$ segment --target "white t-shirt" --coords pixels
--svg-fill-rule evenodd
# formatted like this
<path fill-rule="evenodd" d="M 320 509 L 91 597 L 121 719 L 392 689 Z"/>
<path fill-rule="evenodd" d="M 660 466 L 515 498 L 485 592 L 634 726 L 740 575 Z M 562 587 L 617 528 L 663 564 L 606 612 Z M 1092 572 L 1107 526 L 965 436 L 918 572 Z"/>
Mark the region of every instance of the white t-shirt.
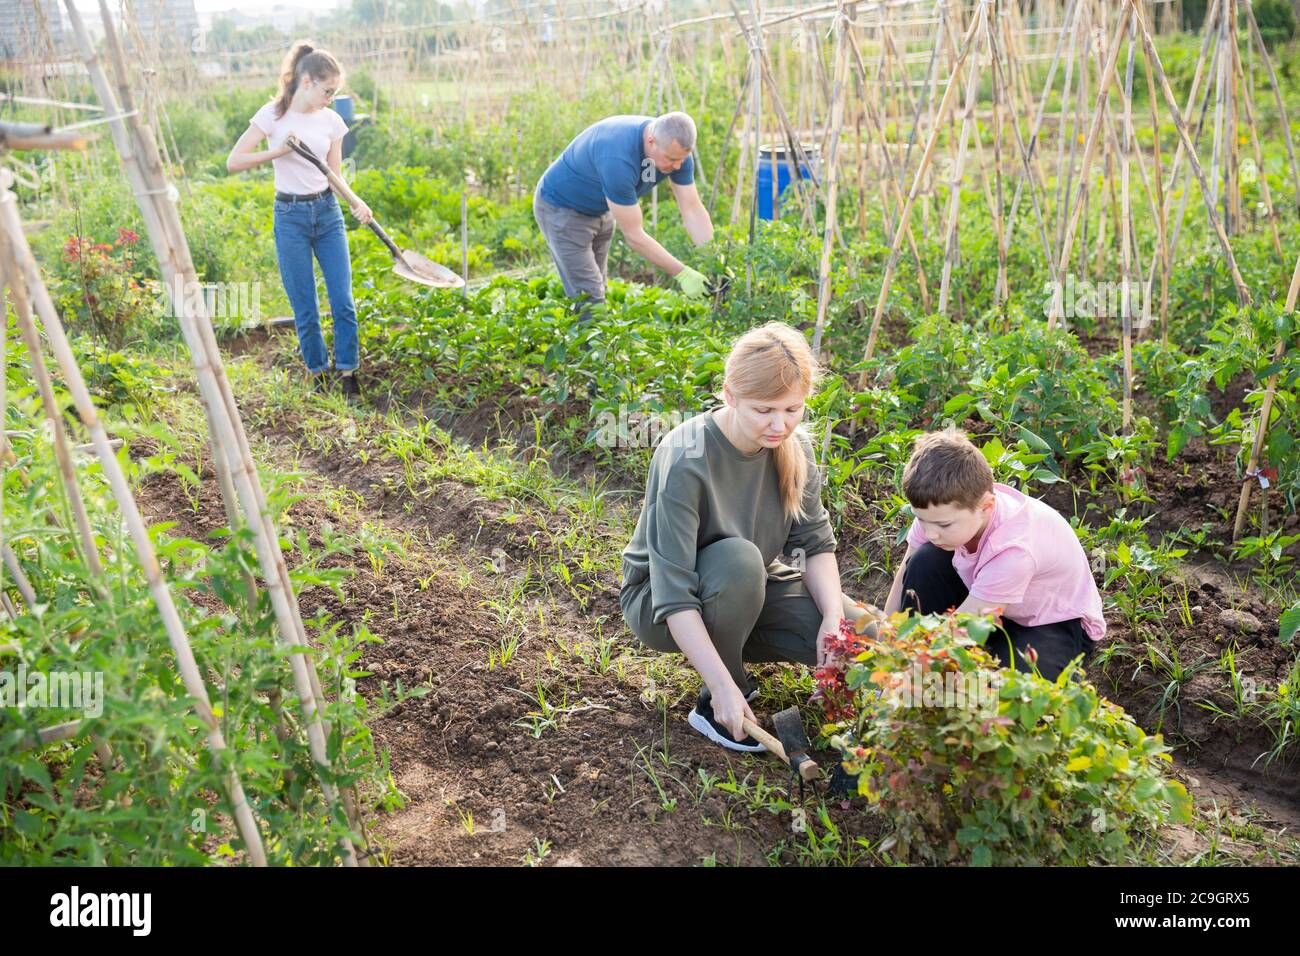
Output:
<path fill-rule="evenodd" d="M 277 120 L 275 116 L 275 106 L 274 101 L 264 104 L 251 119 L 250 123 L 267 135 L 269 147 L 273 149 L 282 145 L 289 134 L 293 134 L 324 163 L 327 158 L 330 145 L 347 133 L 347 124 L 333 108 L 323 107 L 311 113 L 296 112 L 291 107 Z M 328 188 L 328 181 L 324 174 L 303 157 L 292 152 L 272 161 L 276 191 L 301 195 L 317 193 Z"/>

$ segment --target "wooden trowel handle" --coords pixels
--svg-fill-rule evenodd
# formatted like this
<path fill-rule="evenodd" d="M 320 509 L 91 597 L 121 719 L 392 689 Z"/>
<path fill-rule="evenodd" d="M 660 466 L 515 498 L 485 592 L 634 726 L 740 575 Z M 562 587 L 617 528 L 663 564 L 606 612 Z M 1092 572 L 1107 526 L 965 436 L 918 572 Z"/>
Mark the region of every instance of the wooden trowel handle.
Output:
<path fill-rule="evenodd" d="M 743 718 L 743 725 L 745 732 L 764 746 L 768 751 L 788 765 L 789 761 L 779 740 L 748 718 Z"/>
<path fill-rule="evenodd" d="M 340 177 L 313 153 L 293 134 L 289 134 L 285 141 L 296 153 L 313 164 L 326 176 L 330 186 L 346 200 L 351 207 L 363 202 L 351 189 L 344 180 Z M 373 217 L 366 224 L 387 247 L 392 255 L 405 265 L 406 261 L 401 250 Z"/>
<path fill-rule="evenodd" d="M 770 753 L 788 767 L 791 761 L 779 740 L 748 718 L 744 718 L 743 723 L 744 731 L 764 746 Z M 821 773 L 816 763 L 810 759 L 802 761 L 798 771 L 805 782 L 815 778 Z"/>

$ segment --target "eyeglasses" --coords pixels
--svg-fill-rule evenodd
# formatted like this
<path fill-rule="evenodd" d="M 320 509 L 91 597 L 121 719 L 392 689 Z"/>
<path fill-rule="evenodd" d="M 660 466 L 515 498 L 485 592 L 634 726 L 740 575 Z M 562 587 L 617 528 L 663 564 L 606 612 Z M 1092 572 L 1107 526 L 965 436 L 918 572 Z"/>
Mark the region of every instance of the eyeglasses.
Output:
<path fill-rule="evenodd" d="M 327 99 L 332 99 L 337 92 L 337 88 L 324 88 L 324 93 Z M 319 86 L 320 84 L 316 81 L 312 80 L 314 85 Z"/>

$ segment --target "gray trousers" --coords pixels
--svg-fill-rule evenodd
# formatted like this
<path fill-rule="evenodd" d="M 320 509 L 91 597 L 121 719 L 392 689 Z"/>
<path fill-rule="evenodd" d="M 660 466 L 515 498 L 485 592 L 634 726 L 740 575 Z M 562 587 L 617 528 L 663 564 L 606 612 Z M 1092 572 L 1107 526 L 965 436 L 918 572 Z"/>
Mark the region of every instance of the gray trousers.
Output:
<path fill-rule="evenodd" d="M 742 693 L 750 691 L 741 661 L 758 662 L 787 661 L 816 666 L 816 643 L 823 615 L 806 589 L 802 577 L 770 578 L 757 546 L 742 538 L 724 538 L 699 551 L 696 562 L 703 621 L 716 650 Z M 681 652 L 665 623 L 653 624 L 650 589 L 648 580 L 620 593 L 620 603 L 627 625 L 643 644 L 658 651 Z"/>
<path fill-rule="evenodd" d="M 614 230 L 613 213 L 607 212 L 599 216 L 589 216 L 568 208 L 557 206 L 542 199 L 539 192 L 535 191 L 533 205 L 535 217 L 560 276 L 566 294 L 573 299 L 585 294 L 591 302 L 604 302 L 605 295 L 606 272 L 608 253 Z"/>

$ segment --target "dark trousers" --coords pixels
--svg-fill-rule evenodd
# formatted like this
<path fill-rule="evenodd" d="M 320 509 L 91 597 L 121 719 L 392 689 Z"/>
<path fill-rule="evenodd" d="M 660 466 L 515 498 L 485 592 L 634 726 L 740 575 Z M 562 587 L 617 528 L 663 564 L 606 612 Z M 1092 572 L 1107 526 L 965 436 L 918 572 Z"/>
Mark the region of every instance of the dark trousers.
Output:
<path fill-rule="evenodd" d="M 1085 663 L 1095 644 L 1083 631 L 1081 618 L 1030 627 L 1003 617 L 1002 629 L 990 635 L 984 647 L 1004 666 L 1011 666 L 1020 671 L 1030 671 L 1034 668 L 1024 656 L 1025 649 L 1033 647 L 1037 654 L 1037 667 L 1044 679 L 1055 680 L 1071 660 L 1083 654 Z M 961 604 L 969 595 L 968 589 L 952 565 L 953 553 L 928 542 L 912 554 L 904 570 L 902 608 L 920 613 L 943 613 Z"/>
<path fill-rule="evenodd" d="M 771 578 L 757 547 L 748 540 L 733 537 L 721 539 L 697 552 L 696 569 L 700 579 L 701 616 L 716 651 L 743 694 L 751 690 L 741 662 L 797 662 L 815 667 L 818 632 L 824 616 L 807 590 L 801 575 L 778 579 Z M 628 627 L 642 643 L 657 651 L 681 653 L 666 623 L 652 621 L 653 599 L 648 581 L 622 591 L 619 600 Z"/>

